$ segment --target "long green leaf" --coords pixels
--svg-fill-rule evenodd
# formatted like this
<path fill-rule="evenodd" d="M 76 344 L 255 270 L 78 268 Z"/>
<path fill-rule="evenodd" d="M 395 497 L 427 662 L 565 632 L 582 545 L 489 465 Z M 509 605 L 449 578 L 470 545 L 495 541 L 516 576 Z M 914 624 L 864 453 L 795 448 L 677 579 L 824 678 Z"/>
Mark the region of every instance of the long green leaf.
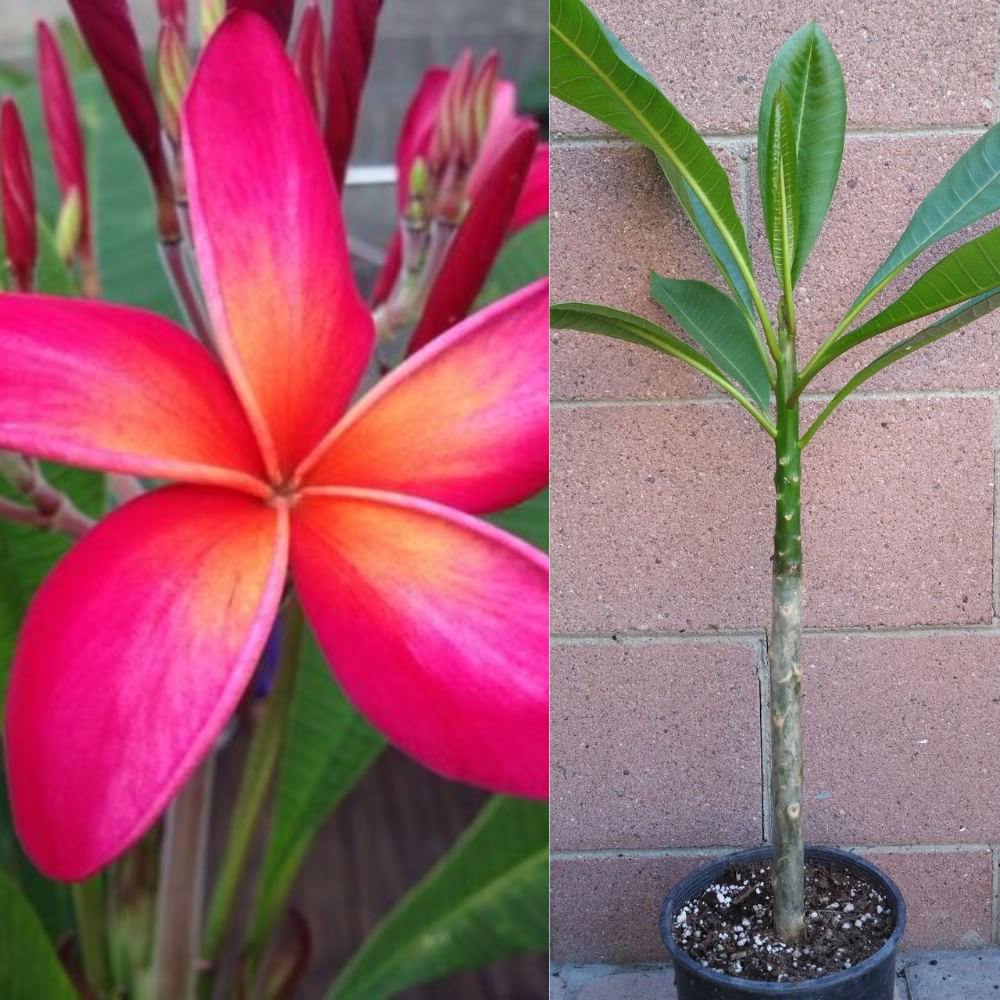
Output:
<path fill-rule="evenodd" d="M 328 995 L 328 1000 L 380 1000 L 417 984 L 520 953 L 548 951 L 548 813 L 546 805 L 497 797 L 490 802 L 458 842 L 421 883 L 412 890 L 371 935 L 341 975 Z"/>
<path fill-rule="evenodd" d="M 770 164 L 763 152 L 773 148 L 771 135 L 774 104 L 779 87 L 787 99 L 792 118 L 799 207 L 798 239 L 791 272 L 793 285 L 798 279 L 820 231 L 834 193 L 842 159 L 846 121 L 846 97 L 843 77 L 839 62 L 830 42 L 814 20 L 798 31 L 782 46 L 771 65 L 763 89 L 758 127 L 758 172 L 765 221 L 774 215 L 772 187 L 768 174 Z"/>
<path fill-rule="evenodd" d="M 1000 285 L 1000 226 L 956 249 L 914 282 L 908 290 L 890 305 L 856 329 L 840 337 L 826 354 L 824 360 L 829 361 L 862 342 L 912 320 L 924 317 L 967 300 Z"/>
<path fill-rule="evenodd" d="M 768 203 L 765 213 L 766 229 L 776 275 L 788 301 L 791 297 L 791 292 L 794 285 L 794 264 L 799 226 L 799 199 L 796 169 L 796 153 L 793 114 L 783 90 L 779 85 L 773 101 L 769 138 L 770 146 L 760 152 L 761 158 L 766 161 L 765 177 L 768 188 Z"/>
<path fill-rule="evenodd" d="M 480 308 L 531 283 L 548 272 L 549 256 L 549 225 L 547 219 L 542 219 L 517 231 L 508 238 L 497 260 L 477 301 L 475 308 Z"/>
<path fill-rule="evenodd" d="M 383 738 L 358 714 L 334 680 L 312 635 L 306 641 L 289 733 L 280 766 L 271 829 L 252 918 L 251 940 L 260 947 L 280 916 L 298 871 L 317 833 L 349 791 L 366 772 L 386 744 Z"/>
<path fill-rule="evenodd" d="M 0 707 L 6 691 L 8 672 L 17 634 L 28 605 L 35 592 L 56 563 L 68 550 L 71 543 L 65 536 L 17 524 L 0 519 Z M 98 474 L 45 463 L 45 473 L 52 485 L 69 494 L 76 504 L 89 514 L 96 515 L 102 513 L 105 495 L 104 478 Z M 16 494 L 0 481 L 0 495 L 16 500 Z"/>
<path fill-rule="evenodd" d="M 940 240 L 1000 210 L 1000 125 L 994 125 L 971 146 L 920 204 L 899 241 L 859 295 L 854 305 L 868 301 L 922 252 Z"/>
<path fill-rule="evenodd" d="M 756 332 L 753 296 L 742 271 L 719 228 L 689 187 L 671 160 L 658 152 L 657 159 L 687 217 L 704 244 L 713 262 L 746 314 L 749 322 Z"/>
<path fill-rule="evenodd" d="M 765 413 L 770 409 L 770 386 L 763 360 L 757 348 L 756 332 L 749 327 L 745 314 L 732 299 L 713 285 L 698 281 L 665 278 L 653 272 L 651 276 L 651 294 L 655 301 L 664 308 L 683 330 L 702 347 L 719 369 L 744 387 Z"/>
<path fill-rule="evenodd" d="M 775 431 L 768 417 L 730 383 L 722 371 L 708 358 L 663 328 L 639 316 L 601 305 L 586 303 L 559 303 L 550 307 L 550 325 L 555 328 L 568 329 L 598 334 L 652 348 L 684 361 L 710 379 L 734 397 L 764 428 L 773 438 Z"/>
<path fill-rule="evenodd" d="M 77 995 L 38 917 L 5 872 L 0 869 L 0 996 L 7 1000 L 74 1000 Z"/>
<path fill-rule="evenodd" d="M 979 319 L 1000 307 L 1000 288 L 995 288 L 971 300 L 930 326 L 911 336 L 900 341 L 884 352 L 858 373 L 839 391 L 818 416 L 802 438 L 801 445 L 805 447 L 820 427 L 842 401 L 863 384 L 894 362 L 910 356 L 914 352 Z"/>
<path fill-rule="evenodd" d="M 545 489 L 517 506 L 488 516 L 487 520 L 522 538 L 539 549 L 547 550 L 549 539 L 549 491 Z"/>
<path fill-rule="evenodd" d="M 694 128 L 659 90 L 618 39 L 581 0 L 550 0 L 550 87 L 552 94 L 643 144 L 671 163 L 693 199 L 700 203 L 722 237 L 748 285 L 753 273 L 745 233 L 734 203 L 727 173 Z M 683 193 L 670 173 L 666 174 L 683 202 Z"/>

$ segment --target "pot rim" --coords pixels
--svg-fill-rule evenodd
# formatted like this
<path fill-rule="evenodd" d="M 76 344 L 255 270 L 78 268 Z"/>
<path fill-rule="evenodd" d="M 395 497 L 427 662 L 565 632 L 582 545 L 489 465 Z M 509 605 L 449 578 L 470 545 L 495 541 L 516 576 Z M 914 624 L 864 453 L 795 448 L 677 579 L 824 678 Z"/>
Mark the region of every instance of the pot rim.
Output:
<path fill-rule="evenodd" d="M 895 925 L 889 938 L 878 950 L 854 967 L 819 977 L 792 982 L 768 982 L 733 976 L 704 966 L 695 960 L 674 940 L 672 930 L 674 911 L 689 900 L 688 884 L 696 876 L 703 877 L 708 869 L 715 867 L 721 875 L 728 863 L 769 859 L 773 856 L 773 846 L 763 846 L 734 852 L 700 867 L 676 884 L 667 895 L 661 908 L 660 923 L 661 936 L 673 962 L 708 981 L 732 989 L 741 987 L 749 993 L 793 997 L 798 993 L 806 994 L 820 987 L 834 986 L 851 981 L 878 965 L 897 950 L 906 922 L 905 901 L 896 883 L 878 867 L 857 854 L 837 848 L 819 845 L 806 845 L 805 852 L 806 860 L 837 860 L 870 876 L 887 888 L 895 918 Z"/>

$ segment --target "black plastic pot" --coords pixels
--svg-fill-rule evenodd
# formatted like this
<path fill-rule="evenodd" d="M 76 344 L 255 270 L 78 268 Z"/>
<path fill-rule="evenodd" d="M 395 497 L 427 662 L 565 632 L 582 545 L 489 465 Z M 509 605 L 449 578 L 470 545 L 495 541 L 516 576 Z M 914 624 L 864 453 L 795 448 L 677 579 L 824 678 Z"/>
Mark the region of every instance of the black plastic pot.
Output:
<path fill-rule="evenodd" d="M 806 846 L 806 860 L 824 863 L 835 862 L 883 889 L 895 920 L 893 931 L 887 942 L 876 952 L 855 967 L 815 979 L 792 983 L 761 982 L 734 977 L 705 967 L 691 958 L 673 939 L 672 928 L 676 913 L 723 874 L 728 864 L 743 862 L 754 863 L 771 859 L 772 848 L 764 847 L 735 853 L 698 869 L 677 884 L 667 896 L 661 912 L 660 931 L 674 964 L 678 1000 L 749 1000 L 775 998 L 793 998 L 797 1000 L 893 1000 L 895 988 L 896 953 L 905 925 L 905 904 L 896 884 L 876 867 L 857 855 L 832 848 Z"/>

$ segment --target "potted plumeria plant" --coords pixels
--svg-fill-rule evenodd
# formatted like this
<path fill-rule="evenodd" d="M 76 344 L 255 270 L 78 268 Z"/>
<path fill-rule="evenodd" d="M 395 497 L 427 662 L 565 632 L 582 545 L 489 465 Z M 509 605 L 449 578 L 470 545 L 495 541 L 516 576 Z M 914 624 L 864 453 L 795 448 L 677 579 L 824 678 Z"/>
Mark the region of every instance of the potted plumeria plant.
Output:
<path fill-rule="evenodd" d="M 291 997 L 308 966 L 310 928 L 288 908 L 290 891 L 320 828 L 389 742 L 438 774 L 497 793 L 437 867 L 385 919 L 331 986 L 332 998 L 374 998 L 547 943 L 547 559 L 532 542 L 542 541 L 547 473 L 547 151 L 492 54 L 429 70 L 407 111 L 399 143 L 399 223 L 370 302 L 358 293 L 341 205 L 365 79 L 374 49 L 381 0 L 336 0 L 329 32 L 318 3 L 203 1 L 193 25 L 184 0 L 161 0 L 155 82 L 150 80 L 126 0 L 70 0 L 81 39 L 38 25 L 39 76 L 13 85 L 0 114 L 0 187 L 6 266 L 0 285 L 0 650 L 6 794 L 0 795 L 0 992 L 2 997 Z M 218 864 L 207 864 L 215 757 L 234 730 L 247 745 Z M 53 177 L 39 188 L 31 143 L 50 145 Z M 153 309 L 115 304 L 119 290 Z M 73 75 L 64 50 L 86 68 Z"/>
<path fill-rule="evenodd" d="M 695 873 L 672 890 L 664 905 L 660 929 L 673 959 L 680 998 L 735 997 L 892 998 L 896 949 L 903 930 L 906 908 L 889 878 L 851 853 L 803 846 L 800 637 L 803 594 L 803 541 L 800 528 L 802 463 L 814 435 L 847 396 L 886 367 L 1000 306 L 1000 227 L 960 244 L 902 290 L 894 289 L 867 309 L 921 253 L 1000 209 L 1000 127 L 994 126 L 975 142 L 920 205 L 895 247 L 812 358 L 798 359 L 795 286 L 829 209 L 841 164 L 847 112 L 844 82 L 836 54 L 816 22 L 803 26 L 777 53 L 763 87 L 757 134 L 757 170 L 764 225 L 780 296 L 773 316 L 765 306 L 727 174 L 708 146 L 583 0 L 550 0 L 551 93 L 653 150 L 671 188 L 728 288 L 652 274 L 651 295 L 690 341 L 642 317 L 592 303 L 562 303 L 551 307 L 551 326 L 610 336 L 661 351 L 697 369 L 745 408 L 774 444 L 775 515 L 772 566 L 772 621 L 768 636 L 771 755 L 771 846 L 735 855 Z M 886 349 L 838 390 L 806 427 L 800 424 L 800 399 L 817 374 L 853 348 L 911 322 L 944 313 Z"/>

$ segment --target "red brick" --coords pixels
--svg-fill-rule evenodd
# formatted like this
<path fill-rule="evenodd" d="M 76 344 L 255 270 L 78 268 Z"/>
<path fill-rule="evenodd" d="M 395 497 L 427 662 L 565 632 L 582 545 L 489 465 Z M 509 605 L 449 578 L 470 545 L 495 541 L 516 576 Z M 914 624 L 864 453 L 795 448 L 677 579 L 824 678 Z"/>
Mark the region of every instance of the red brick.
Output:
<path fill-rule="evenodd" d="M 669 327 L 671 322 L 649 295 L 649 271 L 707 281 L 718 280 L 713 265 L 683 213 L 653 155 L 640 147 L 595 146 L 553 148 L 551 180 L 552 301 L 592 301 L 637 313 Z M 657 352 L 603 337 L 560 330 L 552 333 L 551 379 L 554 398 L 645 398 L 712 395 L 718 391 L 709 381 L 686 365 Z M 738 163 L 731 154 L 716 151 L 729 172 L 739 205 Z"/>
<path fill-rule="evenodd" d="M 669 961 L 669 955 L 659 935 L 658 920 L 663 901 L 673 885 L 692 871 L 713 858 L 684 856 L 665 858 L 636 858 L 552 859 L 550 871 L 550 954 L 555 963 L 586 964 L 598 962 L 622 965 Z"/>
<path fill-rule="evenodd" d="M 550 757 L 552 761 L 550 799 L 552 806 L 551 842 L 554 849 L 643 848 L 675 846 L 750 845 L 759 843 L 762 829 L 759 723 L 759 693 L 756 651 L 745 643 L 608 643 L 558 644 L 552 650 Z"/>
<path fill-rule="evenodd" d="M 770 441 L 736 405 L 666 405 L 557 408 L 552 415 L 553 628 L 561 632 L 765 627 L 769 622 L 769 561 L 773 512 Z M 812 626 L 964 624 L 991 620 L 993 403 L 975 398 L 863 399 L 843 404 L 806 450 L 804 474 L 805 622 Z"/>
<path fill-rule="evenodd" d="M 977 948 L 989 944 L 991 937 L 992 866 L 989 850 L 945 852 L 894 852 L 871 854 L 865 856 L 894 880 L 903 894 L 907 909 L 907 925 L 902 942 L 904 950 L 939 948 Z"/>
<path fill-rule="evenodd" d="M 997 808 L 1000 730 L 1000 634 L 908 637 L 806 637 L 803 650 L 806 771 L 806 834 L 809 839 L 838 843 L 979 843 L 1000 841 L 1000 812 Z"/>
<path fill-rule="evenodd" d="M 997 8 L 980 0 L 953 0 L 949 4 L 918 5 L 902 0 L 873 5 L 862 0 L 788 0 L 784 4 L 722 0 L 709 4 L 686 3 L 681 0 L 594 0 L 592 7 L 632 52 L 671 101 L 702 130 L 756 131 L 760 92 L 771 60 L 785 39 L 815 16 L 830 38 L 844 68 L 850 126 L 937 124 L 989 124 L 993 119 L 997 26 Z M 552 129 L 563 132 L 606 131 L 605 127 L 577 110 L 552 101 Z"/>

